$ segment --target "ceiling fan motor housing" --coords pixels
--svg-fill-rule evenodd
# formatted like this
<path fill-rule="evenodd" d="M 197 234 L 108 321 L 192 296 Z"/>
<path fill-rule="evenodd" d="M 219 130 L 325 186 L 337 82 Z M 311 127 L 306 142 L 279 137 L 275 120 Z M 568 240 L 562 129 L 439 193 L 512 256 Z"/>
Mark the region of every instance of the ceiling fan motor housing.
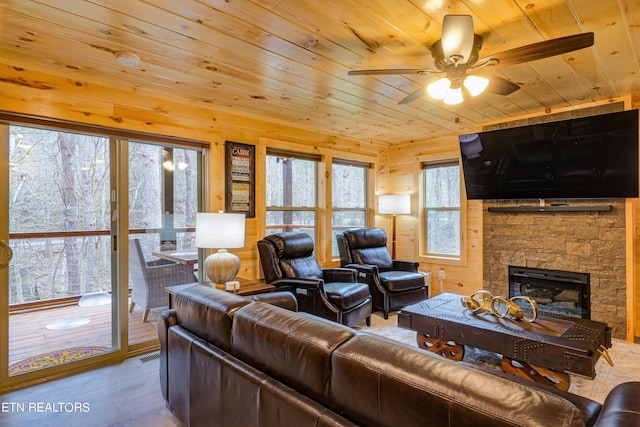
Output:
<path fill-rule="evenodd" d="M 444 71 L 448 65 L 454 65 L 457 63 L 450 57 L 445 57 L 442 46 L 442 38 L 433 44 L 430 49 L 434 62 L 434 66 L 439 70 Z M 463 58 L 457 62 L 467 64 L 467 67 L 471 66 L 476 63 L 479 58 L 479 52 L 483 43 L 483 39 L 481 35 L 474 34 L 473 46 L 469 58 Z"/>

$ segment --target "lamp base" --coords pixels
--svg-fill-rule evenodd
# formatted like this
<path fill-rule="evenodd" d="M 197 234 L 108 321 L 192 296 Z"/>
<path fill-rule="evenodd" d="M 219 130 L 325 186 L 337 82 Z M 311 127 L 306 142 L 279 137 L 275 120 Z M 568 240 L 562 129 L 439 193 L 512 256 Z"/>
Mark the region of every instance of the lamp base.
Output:
<path fill-rule="evenodd" d="M 239 257 L 229 252 L 225 249 L 219 249 L 216 253 L 209 255 L 204 262 L 204 269 L 211 282 L 216 285 L 222 285 L 223 289 L 225 283 L 234 280 L 240 269 L 240 261 Z"/>

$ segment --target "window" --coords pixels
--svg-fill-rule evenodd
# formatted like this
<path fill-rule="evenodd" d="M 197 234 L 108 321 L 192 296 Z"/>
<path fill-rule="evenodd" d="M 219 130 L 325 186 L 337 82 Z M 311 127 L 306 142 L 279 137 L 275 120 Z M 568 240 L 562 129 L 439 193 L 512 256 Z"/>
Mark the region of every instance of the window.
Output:
<path fill-rule="evenodd" d="M 336 238 L 336 234 L 347 228 L 354 227 L 366 227 L 367 172 L 370 166 L 367 164 L 355 164 L 351 162 L 341 161 L 334 160 L 332 167 L 332 257 L 337 258 L 339 255 Z"/>
<path fill-rule="evenodd" d="M 280 152 L 273 150 L 268 150 L 266 160 L 266 230 L 268 234 L 291 231 L 300 231 L 308 233 L 315 240 L 316 209 L 317 203 L 316 190 L 317 158 L 301 154 Z"/>
<path fill-rule="evenodd" d="M 461 225 L 460 206 L 461 202 L 460 195 L 460 170 L 458 161 L 423 163 L 424 187 L 424 214 L 425 244 L 427 256 L 438 256 L 461 257 Z"/>

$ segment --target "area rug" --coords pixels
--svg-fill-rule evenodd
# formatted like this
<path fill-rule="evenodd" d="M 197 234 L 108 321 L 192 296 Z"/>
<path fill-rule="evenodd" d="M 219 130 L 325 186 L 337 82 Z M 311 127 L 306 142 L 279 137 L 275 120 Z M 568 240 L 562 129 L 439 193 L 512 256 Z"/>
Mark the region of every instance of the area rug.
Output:
<path fill-rule="evenodd" d="M 640 381 L 640 345 L 617 339 L 612 339 L 612 348 L 608 351 L 614 362 L 614 366 L 610 366 L 603 358 L 599 359 L 596 365 L 596 377 L 592 379 L 582 376 L 571 374 L 569 391 L 575 394 L 583 396 L 598 402 L 603 403 L 607 395 L 615 385 L 629 381 Z M 393 314 L 386 320 L 376 313 L 372 317 L 372 327 L 362 327 L 360 330 L 383 336 L 409 345 L 417 348 L 416 332 L 406 329 L 397 326 L 397 315 Z M 497 354 L 468 346 L 466 346 L 463 361 L 495 369 L 500 369 L 501 356 Z M 434 357 L 442 357 L 424 350 L 425 354 Z"/>
<path fill-rule="evenodd" d="M 9 374 L 14 375 L 54 366 L 60 364 L 75 361 L 89 357 L 109 352 L 112 349 L 108 347 L 92 346 L 86 347 L 76 347 L 60 350 L 50 352 L 34 356 L 16 363 L 9 366 Z"/>

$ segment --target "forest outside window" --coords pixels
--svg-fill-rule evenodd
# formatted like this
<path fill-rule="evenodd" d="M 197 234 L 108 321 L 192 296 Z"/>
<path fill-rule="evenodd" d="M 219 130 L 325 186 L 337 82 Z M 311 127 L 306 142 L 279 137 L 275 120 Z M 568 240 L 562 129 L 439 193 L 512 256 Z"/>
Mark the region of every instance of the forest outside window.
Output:
<path fill-rule="evenodd" d="M 358 163 L 334 159 L 332 167 L 332 258 L 340 257 L 337 246 L 336 234 L 347 228 L 356 227 L 367 227 L 366 219 L 367 181 L 367 174 L 371 164 Z"/>
<path fill-rule="evenodd" d="M 423 164 L 424 188 L 424 210 L 423 214 L 425 247 L 427 256 L 456 258 L 461 258 L 461 190 L 460 169 L 458 161 L 427 162 Z"/>
<path fill-rule="evenodd" d="M 307 233 L 315 240 L 317 213 L 317 198 L 316 194 L 317 182 L 317 165 L 320 158 L 315 156 L 268 149 L 266 159 L 266 233 L 271 234 L 292 231 L 299 231 Z"/>

